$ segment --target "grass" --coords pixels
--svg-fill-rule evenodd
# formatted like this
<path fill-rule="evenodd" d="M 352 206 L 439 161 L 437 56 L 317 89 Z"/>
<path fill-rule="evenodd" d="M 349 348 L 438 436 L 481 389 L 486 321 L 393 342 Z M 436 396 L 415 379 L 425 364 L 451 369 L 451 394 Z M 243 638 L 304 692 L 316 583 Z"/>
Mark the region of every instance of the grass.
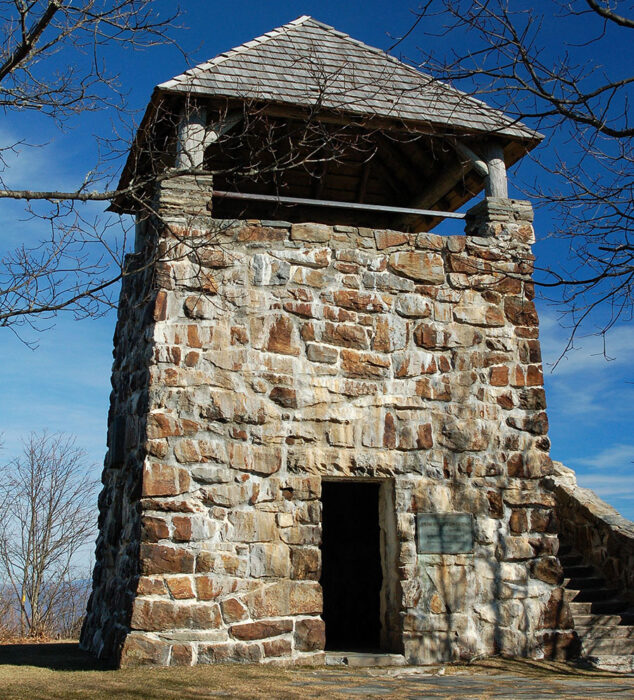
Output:
<path fill-rule="evenodd" d="M 318 698 L 376 697 L 371 689 L 378 683 L 383 689 L 379 697 L 394 698 L 411 696 L 411 689 L 405 691 L 415 669 L 283 668 L 258 665 L 220 665 L 189 667 L 114 670 L 79 650 L 77 643 L 15 644 L 0 646 L 0 696 L 4 700 L 32 700 L 38 698 L 89 698 L 114 700 L 132 698 L 145 700 L 226 697 L 239 700 Z M 444 679 L 434 676 L 438 668 L 423 669 L 425 673 L 441 682 L 449 682 L 451 676 L 464 675 L 472 678 L 486 678 L 516 676 L 532 682 L 542 678 L 546 682 L 576 678 L 582 688 L 584 679 L 614 683 L 618 677 L 576 668 L 562 663 L 498 660 L 488 659 L 468 666 L 462 665 L 446 666 Z"/>

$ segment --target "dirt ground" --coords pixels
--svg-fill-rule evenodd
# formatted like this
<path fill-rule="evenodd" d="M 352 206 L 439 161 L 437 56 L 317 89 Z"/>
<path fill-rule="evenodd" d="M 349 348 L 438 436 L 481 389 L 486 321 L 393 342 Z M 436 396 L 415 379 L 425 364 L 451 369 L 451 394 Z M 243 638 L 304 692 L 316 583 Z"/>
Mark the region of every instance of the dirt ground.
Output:
<path fill-rule="evenodd" d="M 176 699 L 231 698 L 250 700 L 266 699 L 343 698 L 573 698 L 634 698 L 634 677 L 604 673 L 560 663 L 489 659 L 466 665 L 370 669 L 334 668 L 297 668 L 287 669 L 257 665 L 221 665 L 186 668 L 152 668 L 113 670 L 79 650 L 76 643 L 48 643 L 44 644 L 16 644 L 0 646 L 0 698 L 8 700 L 32 700 L 38 698 L 90 698 L 114 700 L 132 698 L 147 700 L 162 698 Z"/>

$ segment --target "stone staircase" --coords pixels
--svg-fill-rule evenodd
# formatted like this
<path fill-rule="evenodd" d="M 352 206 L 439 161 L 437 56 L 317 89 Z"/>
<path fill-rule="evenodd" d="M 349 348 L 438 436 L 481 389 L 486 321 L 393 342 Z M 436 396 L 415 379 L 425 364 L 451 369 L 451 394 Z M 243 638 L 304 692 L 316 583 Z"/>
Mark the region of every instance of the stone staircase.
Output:
<path fill-rule="evenodd" d="M 613 585 L 568 544 L 560 543 L 559 558 L 563 568 L 565 593 L 574 622 L 574 627 L 580 642 L 580 657 L 588 661 L 597 667 L 606 670 L 630 673 L 634 672 L 634 606 L 621 596 L 620 589 Z"/>

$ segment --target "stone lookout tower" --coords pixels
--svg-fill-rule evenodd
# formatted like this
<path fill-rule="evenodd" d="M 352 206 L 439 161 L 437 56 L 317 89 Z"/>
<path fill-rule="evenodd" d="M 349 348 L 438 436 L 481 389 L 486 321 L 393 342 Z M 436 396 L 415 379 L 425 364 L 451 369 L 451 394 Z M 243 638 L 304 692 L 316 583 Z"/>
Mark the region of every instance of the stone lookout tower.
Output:
<path fill-rule="evenodd" d="M 82 647 L 124 663 L 189 664 L 231 661 L 323 663 L 325 651 L 390 653 L 405 663 L 431 663 L 491 654 L 548 657 L 565 647 L 572 635 L 561 629 L 562 594 L 551 493 L 543 481 L 552 472 L 531 271 L 532 213 L 529 203 L 507 199 L 506 168 L 539 143 L 541 136 L 481 103 L 310 17 L 302 17 L 157 86 L 130 154 L 113 208 L 137 215 L 137 245 L 121 292 L 93 592 L 82 636 Z M 455 236 L 428 232 L 445 218 L 458 219 Z M 482 191 L 485 197 L 464 215 L 455 211 Z"/>

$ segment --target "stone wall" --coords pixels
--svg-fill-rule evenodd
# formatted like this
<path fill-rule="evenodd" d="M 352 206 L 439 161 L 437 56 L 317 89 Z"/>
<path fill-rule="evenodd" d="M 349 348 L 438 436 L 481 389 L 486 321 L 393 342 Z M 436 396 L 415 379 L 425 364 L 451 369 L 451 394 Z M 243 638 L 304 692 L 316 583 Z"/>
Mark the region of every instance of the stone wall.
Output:
<path fill-rule="evenodd" d="M 561 524 L 561 539 L 583 555 L 585 561 L 600 571 L 611 585 L 620 588 L 622 597 L 634 602 L 634 523 L 621 516 L 616 510 L 597 496 L 593 491 L 579 487 L 573 471 L 565 467 L 560 463 L 554 462 L 555 472 L 548 482 L 555 496 L 557 513 Z"/>
<path fill-rule="evenodd" d="M 99 534 L 96 547 L 92 594 L 88 606 L 88 613 L 81 633 L 81 645 L 101 657 L 109 657 L 117 654 L 129 631 L 133 600 L 136 594 L 139 566 L 139 550 L 141 539 L 141 507 L 139 499 L 142 488 L 142 466 L 146 460 L 145 441 L 149 400 L 148 393 L 153 344 L 155 299 L 153 270 L 145 267 L 144 255 L 129 255 L 127 262 L 127 271 L 140 270 L 124 277 L 118 310 L 118 319 L 114 339 L 114 358 L 108 427 L 108 451 L 102 476 L 103 488 L 99 498 Z"/>
<path fill-rule="evenodd" d="M 532 211 L 527 203 L 488 199 L 469 212 L 466 237 L 261 221 L 218 222 L 201 210 L 180 219 L 169 192 L 169 226 L 157 225 L 164 261 L 156 266 L 151 288 L 146 277 L 136 285 L 137 299 L 153 298 L 152 324 L 139 324 L 143 305 L 122 305 L 119 318 L 109 456 L 106 462 L 95 587 L 82 640 L 84 647 L 121 656 L 121 663 L 193 664 L 228 660 L 321 663 L 324 645 L 320 575 L 321 479 L 379 479 L 384 543 L 383 640 L 404 653 L 409 663 L 426 663 L 498 653 L 538 657 L 562 653 L 570 633 L 558 629 L 562 606 L 553 495 L 542 487 L 551 470 L 536 311 L 532 299 Z M 416 513 L 470 512 L 474 519 L 475 551 L 467 554 L 417 554 Z M 137 513 L 140 519 L 136 588 L 127 637 L 107 630 L 126 626 Z M 112 426 L 127 415 L 125 461 L 114 463 Z"/>

